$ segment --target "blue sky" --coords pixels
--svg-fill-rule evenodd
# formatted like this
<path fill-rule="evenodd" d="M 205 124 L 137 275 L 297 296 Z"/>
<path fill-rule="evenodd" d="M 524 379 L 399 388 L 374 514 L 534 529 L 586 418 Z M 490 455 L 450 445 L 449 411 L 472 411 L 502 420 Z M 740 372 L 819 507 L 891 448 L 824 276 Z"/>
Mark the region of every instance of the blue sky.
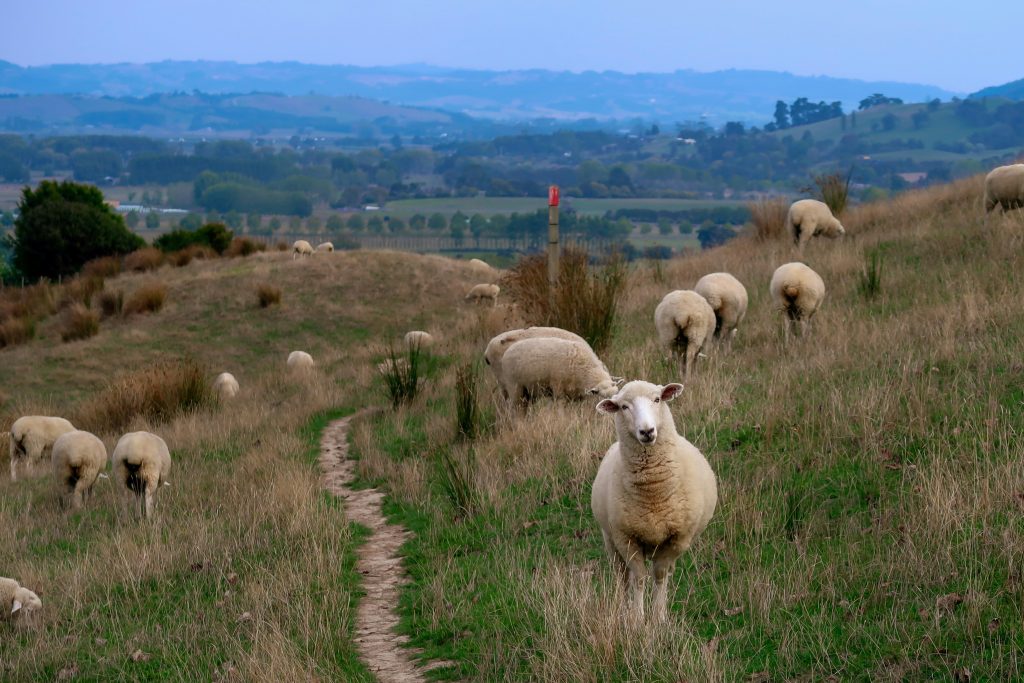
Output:
<path fill-rule="evenodd" d="M 1024 0 L 957 2 L 949 0 L 760 0 L 617 2 L 565 0 L 504 2 L 451 0 L 375 0 L 371 2 L 300 0 L 281 2 L 226 0 L 125 1 L 13 0 L 5 6 L 0 58 L 20 64 L 139 62 L 169 59 L 213 59 L 246 62 L 291 60 L 325 64 L 382 65 L 421 62 L 447 66 L 503 69 L 532 67 L 571 70 L 670 71 L 684 67 L 704 71 L 729 68 L 784 70 L 799 74 L 929 83 L 962 92 L 1024 77 L 1024 58 L 1020 58 L 1021 28 L 1024 24 Z"/>

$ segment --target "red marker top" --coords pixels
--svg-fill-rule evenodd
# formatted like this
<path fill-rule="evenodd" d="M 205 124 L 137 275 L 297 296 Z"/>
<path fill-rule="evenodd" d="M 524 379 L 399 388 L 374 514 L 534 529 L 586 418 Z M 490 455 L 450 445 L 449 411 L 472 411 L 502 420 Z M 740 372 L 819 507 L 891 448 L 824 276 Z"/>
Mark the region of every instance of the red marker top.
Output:
<path fill-rule="evenodd" d="M 549 186 L 548 205 L 552 207 L 557 207 L 559 204 L 559 187 L 556 185 Z"/>

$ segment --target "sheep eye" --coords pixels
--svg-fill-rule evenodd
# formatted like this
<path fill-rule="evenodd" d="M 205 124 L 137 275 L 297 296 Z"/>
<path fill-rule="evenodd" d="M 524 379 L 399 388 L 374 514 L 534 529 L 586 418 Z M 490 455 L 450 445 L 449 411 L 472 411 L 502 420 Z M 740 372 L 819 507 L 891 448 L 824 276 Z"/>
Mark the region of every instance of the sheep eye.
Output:
<path fill-rule="evenodd" d="M 660 397 L 653 399 L 654 404 L 655 403 L 659 403 L 660 401 Z"/>
<path fill-rule="evenodd" d="M 629 410 L 630 408 L 631 407 L 627 404 L 624 404 L 622 407 L 623 410 Z"/>

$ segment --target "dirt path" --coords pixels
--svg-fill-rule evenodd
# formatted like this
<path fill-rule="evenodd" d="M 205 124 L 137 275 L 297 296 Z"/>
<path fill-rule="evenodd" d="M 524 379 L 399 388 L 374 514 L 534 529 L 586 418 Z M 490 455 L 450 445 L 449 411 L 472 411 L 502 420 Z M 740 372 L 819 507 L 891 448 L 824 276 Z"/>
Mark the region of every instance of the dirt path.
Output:
<path fill-rule="evenodd" d="M 356 569 L 361 574 L 366 595 L 361 599 L 357 610 L 355 643 L 364 662 L 382 683 L 410 683 L 424 681 L 423 671 L 448 664 L 437 661 L 423 668 L 417 667 L 412 658 L 418 651 L 406 647 L 407 637 L 396 633 L 398 622 L 397 607 L 400 588 L 407 580 L 401 566 L 399 548 L 412 533 L 402 527 L 388 523 L 382 513 L 381 503 L 384 494 L 376 488 L 354 491 L 348 486 L 354 478 L 355 461 L 348 458 L 348 431 L 350 422 L 369 411 L 365 410 L 329 424 L 322 434 L 320 461 L 325 489 L 344 499 L 348 518 L 370 529 L 371 535 L 359 549 Z"/>

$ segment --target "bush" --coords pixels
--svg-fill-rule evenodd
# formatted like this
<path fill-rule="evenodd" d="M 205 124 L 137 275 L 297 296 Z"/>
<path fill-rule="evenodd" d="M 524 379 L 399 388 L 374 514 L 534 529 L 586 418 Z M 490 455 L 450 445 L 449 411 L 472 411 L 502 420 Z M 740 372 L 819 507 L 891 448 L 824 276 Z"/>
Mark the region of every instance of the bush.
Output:
<path fill-rule="evenodd" d="M 153 247 L 147 247 L 133 252 L 126 256 L 124 262 L 124 266 L 126 270 L 140 272 L 155 270 L 164 262 L 164 256 L 162 251 Z"/>
<path fill-rule="evenodd" d="M 97 313 L 80 303 L 74 303 L 65 314 L 61 332 L 61 338 L 65 342 L 89 338 L 97 334 L 99 330 L 99 317 Z"/>
<path fill-rule="evenodd" d="M 124 293 L 120 290 L 104 290 L 99 297 L 99 304 L 103 319 L 119 315 L 123 312 L 124 304 Z"/>
<path fill-rule="evenodd" d="M 154 240 L 153 245 L 166 253 L 180 251 L 194 245 L 201 245 L 211 248 L 218 254 L 223 253 L 230 245 L 234 234 L 222 223 L 207 223 L 195 230 L 191 230 L 179 228 L 164 234 Z"/>
<path fill-rule="evenodd" d="M 252 254 L 266 250 L 266 244 L 253 240 L 247 237 L 235 237 L 232 241 L 225 254 L 230 257 L 246 257 Z"/>
<path fill-rule="evenodd" d="M 27 342 L 34 337 L 35 331 L 35 326 L 32 320 L 26 317 L 9 317 L 0 324 L 0 348 L 11 346 Z"/>
<path fill-rule="evenodd" d="M 192 360 L 174 360 L 159 363 L 121 376 L 113 381 L 92 400 L 86 403 L 74 420 L 75 424 L 95 433 L 119 433 L 128 428 L 137 416 L 142 416 L 153 424 L 165 422 L 179 415 L 214 405 L 214 396 L 208 380 L 206 370 Z"/>
<path fill-rule="evenodd" d="M 603 266 L 591 269 L 587 252 L 573 248 L 564 250 L 560 258 L 559 273 L 554 293 L 550 292 L 547 274 L 547 256 L 542 254 L 523 257 L 511 270 L 503 282 L 503 287 L 520 307 L 530 324 L 561 327 L 580 335 L 598 352 L 604 351 L 610 341 L 620 302 L 627 284 L 627 266 L 624 258 L 618 252 L 609 257 Z"/>
<path fill-rule="evenodd" d="M 81 274 L 86 277 L 109 278 L 117 276 L 121 271 L 121 258 L 114 256 L 108 256 L 91 260 L 84 264 Z"/>
<path fill-rule="evenodd" d="M 788 216 L 789 202 L 780 198 L 774 199 L 764 199 L 748 204 L 754 231 L 755 237 L 762 241 L 771 241 L 786 239 L 786 221 Z"/>
<path fill-rule="evenodd" d="M 267 308 L 272 305 L 276 305 L 280 303 L 281 297 L 281 290 L 267 283 L 261 283 L 257 288 L 257 297 L 260 308 Z"/>
<path fill-rule="evenodd" d="M 125 314 L 133 314 L 159 311 L 162 307 L 166 298 L 167 293 L 167 289 L 165 285 L 158 283 L 154 283 L 141 286 L 124 304 L 124 310 Z"/>

